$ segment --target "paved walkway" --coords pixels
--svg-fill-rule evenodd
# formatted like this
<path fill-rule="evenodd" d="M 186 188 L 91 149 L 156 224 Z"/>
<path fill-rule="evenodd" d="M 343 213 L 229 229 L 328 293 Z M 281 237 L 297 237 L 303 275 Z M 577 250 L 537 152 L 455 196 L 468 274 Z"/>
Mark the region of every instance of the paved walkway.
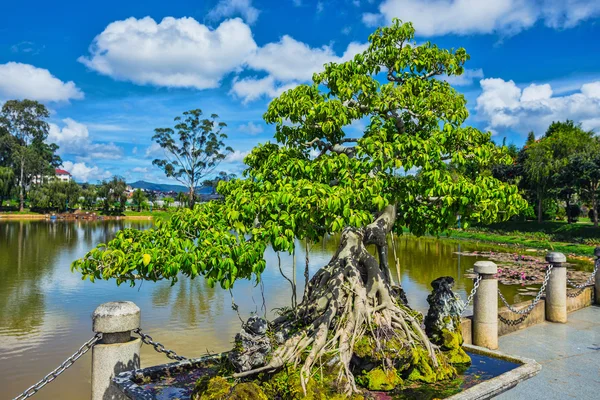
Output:
<path fill-rule="evenodd" d="M 499 351 L 509 355 L 516 355 L 534 359 L 542 365 L 542 371 L 536 376 L 524 382 L 497 398 L 504 400 L 526 399 L 527 400 L 600 399 L 600 307 L 593 306 L 568 314 L 568 324 L 543 323 L 499 338 Z"/>

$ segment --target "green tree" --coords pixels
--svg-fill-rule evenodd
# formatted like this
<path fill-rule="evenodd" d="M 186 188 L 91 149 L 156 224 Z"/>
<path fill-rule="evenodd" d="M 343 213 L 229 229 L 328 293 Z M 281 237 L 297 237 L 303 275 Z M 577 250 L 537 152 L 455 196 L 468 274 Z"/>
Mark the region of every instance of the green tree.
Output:
<path fill-rule="evenodd" d="M 463 125 L 468 115 L 465 98 L 437 76 L 462 74 L 469 55 L 462 49 L 447 51 L 429 43 L 416 45 L 413 26 L 395 21 L 392 26 L 379 29 L 369 37 L 369 48 L 348 62 L 327 64 L 322 72 L 314 75 L 312 84 L 296 86 L 273 100 L 264 116 L 267 123 L 274 124 L 276 142 L 258 145 L 245 160 L 244 178 L 221 183 L 218 189 L 224 200 L 201 203 L 192 210 L 180 210 L 171 219 L 150 230 L 123 230 L 110 242 L 91 251 L 72 266 L 89 279 L 116 279 L 120 283 L 203 275 L 209 284 L 230 288 L 237 279 L 259 279 L 265 267 L 264 253 L 269 245 L 274 251 L 294 252 L 296 239 L 315 242 L 328 233 L 340 233 L 339 247 L 332 259 L 309 280 L 302 302 L 292 310 L 286 310 L 269 326 L 276 335 L 283 334 L 284 343 L 277 345 L 266 366 L 234 374 L 236 378 L 298 365 L 302 387 L 318 369 L 320 358 L 339 379 L 336 390 L 345 393 L 357 392 L 351 362 L 356 352 L 372 356 L 376 366 L 386 364 L 386 346 L 393 342 L 407 353 L 396 352 L 391 359 L 404 375 L 414 366 L 436 371 L 426 376 L 433 381 L 454 375 L 443 354 L 430 343 L 413 313 L 401 299 L 400 289 L 394 289 L 387 262 L 389 232 L 401 233 L 404 226 L 415 234 L 436 233 L 455 225 L 457 215 L 461 215 L 463 223 L 505 220 L 526 206 L 515 187 L 490 176 L 474 176 L 449 168 L 448 161 L 458 166 L 470 161 L 485 169 L 499 160 L 511 161 L 502 148 L 493 145 L 490 134 Z M 349 126 L 359 120 L 368 122 L 362 135 L 351 136 Z M 384 332 L 394 339 L 379 342 Z M 397 173 L 414 169 L 419 171 L 414 175 Z M 379 257 L 366 250 L 372 244 Z"/>
<path fill-rule="evenodd" d="M 195 188 L 201 182 L 202 178 L 212 173 L 228 153 L 234 152 L 231 147 L 225 146 L 224 141 L 228 136 L 222 131 L 227 125 L 223 122 L 217 122 L 218 115 L 212 114 L 210 118 L 201 119 L 202 113 L 200 109 L 183 112 L 183 117 L 175 117 L 175 128 L 156 128 L 153 138 L 165 151 L 166 159 L 155 159 L 152 163 L 164 171 L 167 177 L 172 177 L 187 187 L 189 192 L 189 206 L 193 209 L 195 202 Z"/>
<path fill-rule="evenodd" d="M 98 194 L 96 186 L 86 183 L 82 184 L 82 191 L 81 195 L 83 198 L 83 206 L 88 210 L 94 210 L 98 196 Z"/>
<path fill-rule="evenodd" d="M 60 212 L 67 211 L 77 203 L 81 194 L 81 187 L 74 181 L 63 182 L 55 179 L 45 183 L 37 185 L 29 191 L 29 199 L 31 204 L 31 208 L 44 211 L 53 211 Z"/>
<path fill-rule="evenodd" d="M 12 169 L 7 167 L 0 167 L 0 209 L 2 206 L 5 198 L 9 198 L 12 192 L 14 185 L 14 173 Z"/>
<path fill-rule="evenodd" d="M 133 205 L 137 207 L 137 211 L 140 212 L 141 210 L 142 204 L 146 199 L 145 193 L 140 189 L 138 188 L 139 189 L 135 189 L 133 193 L 132 198 Z"/>
<path fill-rule="evenodd" d="M 111 179 L 102 181 L 98 188 L 98 196 L 103 199 L 103 210 L 105 214 L 116 213 L 122 213 L 125 209 L 125 205 L 127 200 L 127 196 L 125 192 L 127 188 L 127 184 L 123 178 L 115 176 Z"/>
<path fill-rule="evenodd" d="M 49 149 L 42 144 L 47 139 L 49 126 L 46 120 L 49 116 L 48 111 L 44 105 L 39 102 L 25 99 L 21 101 L 17 100 L 9 100 L 3 104 L 0 114 L 0 126 L 12 135 L 14 139 L 12 146 L 12 152 L 17 170 L 17 176 L 19 187 L 19 194 L 20 210 L 23 211 L 24 207 L 25 192 L 29 177 L 27 173 L 41 168 L 31 168 L 44 157 L 39 154 L 40 149 Z M 57 146 L 53 146 L 55 151 Z"/>
<path fill-rule="evenodd" d="M 168 210 L 172 205 L 174 201 L 174 200 L 172 197 L 166 196 L 163 198 L 163 202 L 165 210 Z"/>
<path fill-rule="evenodd" d="M 592 211 L 592 218 L 594 226 L 598 227 L 598 200 L 600 185 L 600 146 L 595 138 L 595 143 L 584 152 L 575 154 L 570 157 L 567 164 L 562 169 L 560 174 L 563 181 L 569 181 L 579 193 L 581 198 L 589 203 Z"/>
<path fill-rule="evenodd" d="M 179 192 L 176 196 L 176 200 L 179 204 L 180 207 L 184 207 L 186 206 L 189 199 L 189 195 L 187 193 L 183 192 Z"/>

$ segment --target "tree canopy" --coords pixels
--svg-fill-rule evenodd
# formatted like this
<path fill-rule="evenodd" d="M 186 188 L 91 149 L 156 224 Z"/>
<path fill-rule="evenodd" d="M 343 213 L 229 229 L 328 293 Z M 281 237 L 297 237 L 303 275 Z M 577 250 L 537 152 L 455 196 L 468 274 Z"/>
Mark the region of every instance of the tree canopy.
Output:
<path fill-rule="evenodd" d="M 175 117 L 175 128 L 156 128 L 153 138 L 165 151 L 165 159 L 155 159 L 152 163 L 164 171 L 167 177 L 173 178 L 186 186 L 189 191 L 189 203 L 192 208 L 195 202 L 194 191 L 204 177 L 212 173 L 215 169 L 226 156 L 234 150 L 230 147 L 225 145 L 224 140 L 228 136 L 222 131 L 227 125 L 223 122 L 218 122 L 218 115 L 212 114 L 210 118 L 201 119 L 202 110 L 194 109 L 183 113 L 183 117 Z"/>
<path fill-rule="evenodd" d="M 285 92 L 271 102 L 264 116 L 266 122 L 275 125 L 277 142 L 258 145 L 244 161 L 248 166 L 241 179 L 221 182 L 218 188 L 225 200 L 200 204 L 192 210 L 183 210 L 155 228 L 145 231 L 123 230 L 109 243 L 100 245 L 74 264 L 86 277 L 134 282 L 139 279 L 176 279 L 179 271 L 188 276 L 204 275 L 211 285 L 218 282 L 227 289 L 239 278 L 259 277 L 266 265 L 262 255 L 269 244 L 277 251 L 294 251 L 294 238 L 316 241 L 326 233 L 340 232 L 346 227 L 360 228 L 370 223 L 387 206 L 396 206 L 394 230 L 400 232 L 403 225 L 415 234 L 438 233 L 455 224 L 458 214 L 465 225 L 471 221 L 490 222 L 508 218 L 526 205 L 516 188 L 491 176 L 475 176 L 457 173 L 448 166 L 470 163 L 485 167 L 498 162 L 511 162 L 505 151 L 492 143 L 489 134 L 463 124 L 468 115 L 465 98 L 442 77 L 461 74 L 469 57 L 464 49 L 446 50 L 429 43 L 416 45 L 413 26 L 395 21 L 392 26 L 379 29 L 370 36 L 368 49 L 347 62 L 326 64 L 323 72 L 314 75 L 312 84 L 300 85 Z M 159 134 L 168 141 L 172 131 L 166 131 Z M 363 123 L 365 129 L 355 129 Z"/>

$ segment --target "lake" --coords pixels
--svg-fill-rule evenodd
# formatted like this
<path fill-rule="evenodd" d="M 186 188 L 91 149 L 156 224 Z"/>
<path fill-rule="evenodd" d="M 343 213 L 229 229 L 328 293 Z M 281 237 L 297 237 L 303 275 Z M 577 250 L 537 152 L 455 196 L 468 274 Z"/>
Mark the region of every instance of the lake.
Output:
<path fill-rule="evenodd" d="M 13 398 L 60 364 L 91 336 L 91 313 L 101 303 L 118 300 L 132 300 L 142 309 L 142 329 L 167 347 L 187 357 L 197 357 L 210 352 L 226 351 L 232 347 L 233 336 L 240 330 L 240 321 L 231 306 L 231 297 L 228 291 L 208 287 L 202 278 L 191 280 L 184 278 L 172 286 L 167 282 L 146 282 L 133 288 L 127 285 L 117 286 L 114 281 L 91 282 L 82 280 L 79 274 L 70 272 L 70 264 L 98 243 L 110 240 L 118 230 L 130 227 L 144 229 L 152 226 L 150 221 L 14 221 L 0 221 L 0 386 L 3 398 Z M 487 246 L 474 243 L 402 236 L 396 242 L 401 268 L 401 281 L 412 307 L 425 313 L 428 307 L 426 300 L 431 281 L 441 276 L 453 276 L 456 280 L 455 291 L 464 299 L 472 287 L 472 280 L 464 277 L 465 272 L 472 267 L 477 258 L 456 255 L 457 251 L 488 250 Z M 34 398 L 71 400 L 89 398 L 91 355 L 90 351 L 55 381 L 43 388 Z M 280 274 L 275 253 L 267 252 L 267 268 L 263 276 L 265 305 L 269 316 L 274 308 L 291 304 L 289 285 Z M 244 320 L 253 312 L 263 313 L 263 298 L 260 288 L 249 281 L 236 282 L 233 295 Z M 337 245 L 337 237 L 328 237 L 310 250 L 310 275 L 329 261 Z M 143 367 L 170 361 L 149 347 L 143 346 L 141 358 Z M 303 291 L 305 252 L 300 249 L 296 255 L 299 302 Z M 282 257 L 282 270 L 290 277 L 293 270 L 293 257 L 286 255 Z M 509 300 L 519 300 L 515 286 L 501 288 Z"/>

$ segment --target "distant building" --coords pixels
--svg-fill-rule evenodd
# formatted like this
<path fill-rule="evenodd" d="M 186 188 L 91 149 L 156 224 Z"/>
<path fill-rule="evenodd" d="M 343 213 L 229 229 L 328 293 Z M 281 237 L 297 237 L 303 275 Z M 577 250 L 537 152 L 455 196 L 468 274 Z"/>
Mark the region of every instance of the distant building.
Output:
<path fill-rule="evenodd" d="M 72 175 L 68 171 L 61 169 L 55 169 L 55 175 L 53 176 L 48 175 L 40 176 L 35 176 L 31 179 L 33 184 L 40 184 L 49 182 L 54 180 L 58 180 L 62 182 L 68 182 L 72 180 Z"/>
<path fill-rule="evenodd" d="M 57 179 L 63 182 L 68 182 L 72 180 L 72 176 L 68 171 L 61 169 L 55 169 L 56 180 Z"/>

